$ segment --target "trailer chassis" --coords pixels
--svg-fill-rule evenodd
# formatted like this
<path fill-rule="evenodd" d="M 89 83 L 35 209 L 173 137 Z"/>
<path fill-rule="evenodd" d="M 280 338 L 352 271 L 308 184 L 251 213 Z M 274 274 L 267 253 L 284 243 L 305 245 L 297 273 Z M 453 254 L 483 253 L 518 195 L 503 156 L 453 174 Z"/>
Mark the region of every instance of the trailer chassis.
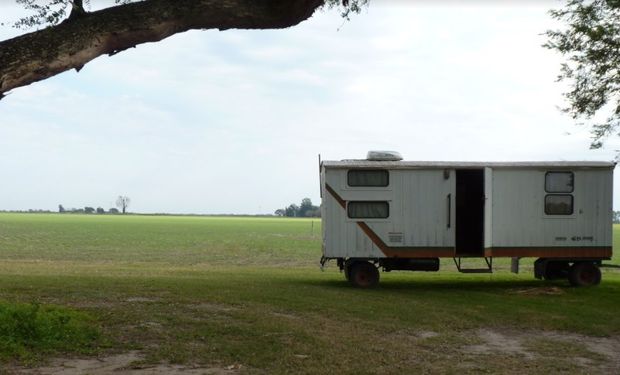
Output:
<path fill-rule="evenodd" d="M 396 270 L 421 271 L 432 272 L 439 270 L 439 258 L 348 258 L 338 257 L 334 258 L 322 256 L 320 262 L 322 271 L 329 260 L 336 260 L 339 270 L 344 273 L 345 279 L 357 287 L 368 288 L 376 286 L 379 281 L 379 268 L 386 272 Z M 572 286 L 589 286 L 598 285 L 601 280 L 601 267 L 607 267 L 620 268 L 618 265 L 603 264 L 602 262 L 611 258 L 538 258 L 534 263 L 534 275 L 536 279 L 553 280 L 568 280 Z M 519 265 L 520 257 L 513 257 L 511 267 L 512 273 L 519 273 Z M 460 260 L 455 259 L 455 263 L 459 272 L 474 271 L 461 268 Z M 485 257 L 485 261 L 488 266 L 487 272 L 492 272 L 492 260 Z M 480 273 L 483 269 L 475 271 Z"/>

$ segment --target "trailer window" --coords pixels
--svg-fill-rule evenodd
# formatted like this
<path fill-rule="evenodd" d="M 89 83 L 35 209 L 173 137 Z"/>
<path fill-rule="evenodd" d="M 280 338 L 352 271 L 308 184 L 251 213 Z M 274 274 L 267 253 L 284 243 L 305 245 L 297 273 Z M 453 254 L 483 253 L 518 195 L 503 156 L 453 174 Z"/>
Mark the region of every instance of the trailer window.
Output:
<path fill-rule="evenodd" d="M 565 195 L 555 194 L 553 195 L 546 195 L 545 200 L 545 213 L 548 215 L 573 215 L 573 195 Z"/>
<path fill-rule="evenodd" d="M 347 182 L 349 186 L 354 187 L 385 187 L 389 185 L 389 174 L 387 170 L 349 170 L 347 177 Z"/>
<path fill-rule="evenodd" d="M 389 206 L 388 202 L 382 201 L 353 201 L 348 203 L 347 210 L 349 218 L 385 218 L 389 217 Z"/>
<path fill-rule="evenodd" d="M 573 172 L 547 172 L 545 176 L 545 188 L 546 192 L 551 193 L 572 193 L 574 189 L 574 176 Z"/>

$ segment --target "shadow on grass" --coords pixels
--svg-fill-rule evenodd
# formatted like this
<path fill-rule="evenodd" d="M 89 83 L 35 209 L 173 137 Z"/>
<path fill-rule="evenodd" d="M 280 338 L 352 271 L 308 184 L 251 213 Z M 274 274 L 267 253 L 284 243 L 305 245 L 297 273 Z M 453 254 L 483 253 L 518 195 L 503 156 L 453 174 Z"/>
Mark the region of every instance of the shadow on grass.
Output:
<path fill-rule="evenodd" d="M 381 290 L 411 292 L 447 290 L 453 291 L 458 290 L 497 291 L 511 291 L 516 289 L 535 288 L 546 288 L 553 287 L 565 289 L 572 289 L 566 281 L 560 281 L 520 280 L 491 280 L 469 279 L 458 279 L 450 280 L 445 278 L 440 280 L 421 279 L 397 280 L 382 280 L 378 286 L 372 290 Z M 339 280 L 330 279 L 326 280 L 319 280 L 314 279 L 291 279 L 290 283 L 334 289 L 349 289 L 362 290 L 352 286 L 350 283 L 343 279 Z"/>

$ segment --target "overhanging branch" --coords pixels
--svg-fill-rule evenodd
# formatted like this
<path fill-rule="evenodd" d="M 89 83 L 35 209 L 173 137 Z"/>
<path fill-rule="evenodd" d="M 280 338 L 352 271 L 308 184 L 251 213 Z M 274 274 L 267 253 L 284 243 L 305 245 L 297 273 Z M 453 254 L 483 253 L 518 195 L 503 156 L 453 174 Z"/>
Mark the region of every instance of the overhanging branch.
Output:
<path fill-rule="evenodd" d="M 325 0 L 147 0 L 145 1 L 116 6 L 70 18 L 58 25 L 0 42 L 0 99 L 10 90 L 42 80 L 72 69 L 80 70 L 84 65 L 97 57 L 105 54 L 112 55 L 140 44 L 160 41 L 174 34 L 194 29 L 270 29 L 290 27 L 308 18 L 323 4 Z"/>

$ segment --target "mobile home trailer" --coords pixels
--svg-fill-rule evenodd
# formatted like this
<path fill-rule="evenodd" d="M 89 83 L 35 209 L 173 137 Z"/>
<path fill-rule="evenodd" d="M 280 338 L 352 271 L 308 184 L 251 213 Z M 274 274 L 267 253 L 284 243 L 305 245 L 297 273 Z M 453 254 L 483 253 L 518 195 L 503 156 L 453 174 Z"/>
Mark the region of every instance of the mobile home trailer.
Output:
<path fill-rule="evenodd" d="M 525 257 L 537 258 L 534 264 L 535 277 L 545 279 L 568 279 L 571 284 L 578 286 L 599 284 L 601 277 L 599 265 L 612 257 L 612 191 L 614 162 L 425 162 L 403 161 L 398 153 L 370 152 L 366 160 L 324 161 L 320 163 L 323 243 L 321 264 L 334 259 L 350 282 L 357 287 L 373 287 L 379 282 L 379 270 L 439 271 L 439 258 L 453 258 L 457 269 L 462 272 L 492 272 L 493 258 L 512 257 L 512 271 L 518 272 L 519 259 Z M 485 268 L 469 269 L 462 266 L 461 259 L 479 257 Z"/>

